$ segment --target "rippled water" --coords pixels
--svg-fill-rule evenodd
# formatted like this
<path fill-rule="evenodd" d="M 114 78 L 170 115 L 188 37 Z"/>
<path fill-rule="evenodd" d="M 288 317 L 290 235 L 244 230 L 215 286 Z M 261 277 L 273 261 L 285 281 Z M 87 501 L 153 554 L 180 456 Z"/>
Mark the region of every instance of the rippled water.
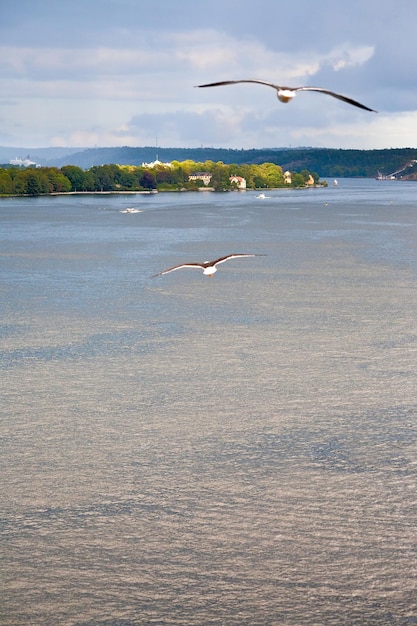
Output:
<path fill-rule="evenodd" d="M 271 191 L 263 201 L 255 193 L 80 196 L 0 200 L 1 319 L 1 402 L 2 478 L 1 503 L 2 623 L 9 625 L 122 626 L 145 624 L 218 625 L 417 625 L 417 429 L 417 184 L 342 180 L 337 188 L 300 191 Z M 155 273 L 178 262 L 209 260 L 230 252 L 254 252 L 268 256 L 231 260 L 211 279 L 192 269 L 152 278 Z M 121 213 L 127 206 L 142 210 L 138 213 Z"/>

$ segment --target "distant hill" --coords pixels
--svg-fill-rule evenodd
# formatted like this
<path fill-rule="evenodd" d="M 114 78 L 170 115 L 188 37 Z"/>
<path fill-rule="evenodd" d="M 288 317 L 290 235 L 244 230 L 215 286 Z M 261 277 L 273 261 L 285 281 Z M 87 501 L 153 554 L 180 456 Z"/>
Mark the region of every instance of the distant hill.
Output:
<path fill-rule="evenodd" d="M 146 146 L 144 147 L 117 147 L 76 149 L 78 148 L 52 148 L 36 149 L 14 148 L 0 148 L 0 162 L 6 162 L 11 158 L 28 156 L 42 165 L 61 167 L 65 165 L 75 165 L 83 169 L 87 169 L 95 165 L 113 164 L 124 165 L 138 165 L 158 159 L 163 162 L 192 160 L 196 162 L 221 161 L 226 164 L 255 164 L 270 162 L 281 166 L 284 170 L 299 171 L 305 169 L 319 174 L 320 178 L 357 177 L 376 177 L 379 173 L 386 176 L 399 172 L 398 176 L 406 177 L 408 169 L 415 170 L 412 166 L 417 160 L 417 148 L 374 150 L 352 150 L 302 147 L 298 148 L 281 148 L 241 150 L 222 148 L 161 148 Z"/>
<path fill-rule="evenodd" d="M 68 147 L 64 148 L 59 147 L 45 148 L 7 147 L 0 146 L 0 163 L 7 163 L 12 159 L 20 158 L 21 159 L 25 159 L 28 157 L 41 165 L 47 165 L 51 161 L 69 158 L 74 153 L 80 152 L 80 148 L 72 148 Z"/>

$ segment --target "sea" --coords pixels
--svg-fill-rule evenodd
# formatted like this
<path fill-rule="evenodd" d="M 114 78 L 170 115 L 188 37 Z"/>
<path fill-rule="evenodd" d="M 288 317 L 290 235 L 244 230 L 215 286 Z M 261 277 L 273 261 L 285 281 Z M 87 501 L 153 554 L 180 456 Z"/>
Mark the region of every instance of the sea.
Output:
<path fill-rule="evenodd" d="M 258 192 L 65 195 L 0 199 L 0 307 L 1 455 L 0 526 L 1 557 L 0 622 L 7 626 L 408 626 L 417 624 L 417 182 L 340 179 L 338 186 L 299 190 L 267 190 L 262 198 Z M 213 278 L 192 267 L 154 276 L 175 264 L 211 260 L 232 253 L 259 254 L 222 263 Z"/>

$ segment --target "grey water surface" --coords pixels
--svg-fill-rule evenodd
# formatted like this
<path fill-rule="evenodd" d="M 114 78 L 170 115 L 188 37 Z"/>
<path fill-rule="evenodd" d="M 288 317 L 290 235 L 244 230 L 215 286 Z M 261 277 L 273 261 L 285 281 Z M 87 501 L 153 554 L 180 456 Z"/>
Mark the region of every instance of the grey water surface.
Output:
<path fill-rule="evenodd" d="M 417 183 L 340 179 L 338 187 L 298 191 L 270 190 L 262 200 L 255 193 L 172 193 L 149 195 L 93 195 L 0 199 L 1 475 L 1 623 L 9 626 L 256 625 L 417 625 Z M 179 262 L 210 260 L 232 252 L 268 255 L 230 260 L 211 278 L 187 268 L 155 279 L 151 276 Z M 141 212 L 122 213 L 129 206 Z"/>

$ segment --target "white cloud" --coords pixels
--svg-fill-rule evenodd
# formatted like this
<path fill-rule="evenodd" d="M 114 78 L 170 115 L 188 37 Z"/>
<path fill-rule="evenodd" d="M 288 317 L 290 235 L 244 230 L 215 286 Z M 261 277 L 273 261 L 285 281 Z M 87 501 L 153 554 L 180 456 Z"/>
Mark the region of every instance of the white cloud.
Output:
<path fill-rule="evenodd" d="M 14 75 L 18 77 L 27 77 L 31 76 L 35 79 L 45 77 L 53 77 L 57 79 L 68 74 L 81 80 L 91 75 L 128 74 L 139 71 L 173 64 L 171 50 L 161 50 L 145 47 L 130 49 L 125 49 L 106 47 L 73 49 L 74 48 L 52 48 L 0 46 L 0 72 L 5 75 Z"/>
<path fill-rule="evenodd" d="M 235 37 L 216 31 L 200 31 L 192 33 L 178 34 L 175 38 L 175 43 L 181 50 L 177 53 L 178 59 L 185 60 L 194 70 L 211 70 L 219 72 L 221 77 L 227 75 L 231 77 L 237 70 L 241 75 L 244 67 L 245 74 L 241 78 L 258 77 L 284 83 L 290 79 L 301 78 L 314 75 L 324 66 L 331 66 L 336 72 L 346 68 L 365 64 L 374 55 L 374 47 L 370 45 L 354 44 L 348 42 L 324 52 L 305 49 L 296 52 L 270 48 L 260 41 L 253 38 Z"/>
<path fill-rule="evenodd" d="M 329 60 L 331 65 L 335 71 L 339 71 L 351 67 L 363 65 L 371 59 L 375 52 L 375 47 L 370 45 L 360 46 L 350 46 L 348 44 L 333 51 L 329 56 Z"/>

